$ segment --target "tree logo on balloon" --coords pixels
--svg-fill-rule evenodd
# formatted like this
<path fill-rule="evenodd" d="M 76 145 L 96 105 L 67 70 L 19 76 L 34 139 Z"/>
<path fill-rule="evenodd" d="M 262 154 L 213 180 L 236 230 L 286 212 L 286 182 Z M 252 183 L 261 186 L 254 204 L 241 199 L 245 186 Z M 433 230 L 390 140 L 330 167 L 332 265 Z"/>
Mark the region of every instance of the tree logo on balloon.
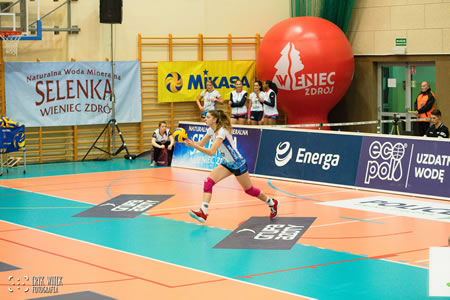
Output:
<path fill-rule="evenodd" d="M 281 52 L 281 57 L 275 65 L 277 71 L 272 81 L 281 89 L 290 90 L 294 90 L 298 89 L 295 85 L 295 74 L 303 70 L 304 66 L 301 60 L 300 55 L 300 51 L 297 50 L 292 42 L 288 42 Z"/>
<path fill-rule="evenodd" d="M 277 96 L 277 105 L 287 116 L 288 124 L 312 124 L 327 123 L 328 113 L 345 94 L 352 80 L 354 68 L 354 59 L 351 46 L 346 36 L 339 27 L 327 20 L 316 17 L 297 17 L 284 20 L 273 26 L 266 34 L 258 50 L 256 62 L 257 77 L 261 80 L 270 80 L 277 85 L 279 92 Z"/>
<path fill-rule="evenodd" d="M 300 56 L 300 51 L 296 49 L 294 43 L 288 42 L 281 52 L 281 57 L 274 66 L 277 71 L 272 80 L 281 89 L 290 91 L 301 90 L 305 89 L 305 95 L 307 96 L 319 94 L 332 94 L 333 90 L 335 72 L 326 72 L 302 74 L 296 75 L 299 72 L 305 68 Z"/>

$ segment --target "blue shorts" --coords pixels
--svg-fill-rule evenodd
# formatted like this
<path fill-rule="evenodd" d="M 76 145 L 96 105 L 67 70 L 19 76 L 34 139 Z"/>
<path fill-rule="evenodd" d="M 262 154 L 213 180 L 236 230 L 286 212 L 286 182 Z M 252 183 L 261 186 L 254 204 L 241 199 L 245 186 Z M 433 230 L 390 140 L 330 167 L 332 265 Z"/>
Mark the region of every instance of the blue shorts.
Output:
<path fill-rule="evenodd" d="M 239 168 L 238 169 L 234 169 L 229 167 L 222 163 L 221 166 L 222 166 L 228 170 L 233 174 L 236 176 L 239 176 L 245 174 L 247 171 L 248 173 L 248 168 L 247 163 L 246 163 Z"/>
<path fill-rule="evenodd" d="M 247 119 L 247 113 L 243 113 L 245 114 L 233 115 L 231 115 L 231 118 L 238 119 Z"/>
<path fill-rule="evenodd" d="M 271 115 L 273 116 L 264 115 L 264 117 L 268 119 L 272 119 L 277 120 L 278 116 L 279 115 Z"/>

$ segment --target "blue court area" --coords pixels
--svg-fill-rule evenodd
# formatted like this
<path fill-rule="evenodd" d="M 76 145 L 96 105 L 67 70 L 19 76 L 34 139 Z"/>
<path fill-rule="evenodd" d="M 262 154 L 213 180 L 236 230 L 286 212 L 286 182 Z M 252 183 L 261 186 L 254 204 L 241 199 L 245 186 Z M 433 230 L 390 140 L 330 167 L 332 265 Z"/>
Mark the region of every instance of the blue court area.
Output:
<path fill-rule="evenodd" d="M 445 299 L 436 297 L 428 297 L 428 269 L 319 248 L 300 244 L 302 239 L 290 250 L 245 250 L 213 249 L 215 245 L 227 236 L 232 231 L 169 219 L 142 215 L 134 219 L 116 219 L 106 222 L 100 221 L 112 219 L 77 218 L 71 217 L 93 206 L 85 203 L 8 188 L 0 188 L 0 219 L 12 223 L 118 250 L 214 274 L 317 299 Z M 99 162 L 94 162 L 92 167 L 92 171 Z M 40 209 L 25 209 L 34 207 Z"/>
<path fill-rule="evenodd" d="M 0 180 L 5 179 L 32 178 L 36 177 L 53 176 L 64 175 L 81 174 L 101 172 L 120 171 L 128 170 L 147 169 L 149 168 L 150 160 L 142 159 L 137 159 L 132 161 L 121 158 L 115 158 L 117 159 L 93 161 L 65 162 L 41 164 L 35 164 L 27 165 L 26 169 L 27 173 L 23 173 L 23 167 L 10 168 L 8 174 L 5 167 L 3 176 L 0 176 Z"/>

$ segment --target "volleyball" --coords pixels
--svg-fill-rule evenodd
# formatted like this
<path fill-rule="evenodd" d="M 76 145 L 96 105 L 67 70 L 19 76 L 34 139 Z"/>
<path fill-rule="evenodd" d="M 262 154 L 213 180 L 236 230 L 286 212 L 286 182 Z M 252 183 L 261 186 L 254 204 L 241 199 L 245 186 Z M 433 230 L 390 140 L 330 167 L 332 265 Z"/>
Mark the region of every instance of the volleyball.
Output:
<path fill-rule="evenodd" d="M 171 72 L 166 76 L 165 83 L 167 90 L 172 93 L 175 93 L 179 92 L 182 88 L 183 84 L 181 76 L 176 72 Z"/>
<path fill-rule="evenodd" d="M 174 139 L 179 143 L 182 143 L 184 140 L 188 138 L 187 133 L 186 133 L 184 128 L 178 128 L 174 130 L 173 135 Z"/>
<path fill-rule="evenodd" d="M 14 137 L 13 140 L 13 144 L 16 149 L 20 149 L 24 147 L 25 145 L 25 136 L 23 131 L 19 131 Z"/>
<path fill-rule="evenodd" d="M 8 117 L 1 117 L 0 120 L 0 126 L 3 127 L 8 128 L 12 128 L 16 126 L 16 125 L 20 127 L 23 125 L 19 122 L 16 122 L 12 120 Z"/>

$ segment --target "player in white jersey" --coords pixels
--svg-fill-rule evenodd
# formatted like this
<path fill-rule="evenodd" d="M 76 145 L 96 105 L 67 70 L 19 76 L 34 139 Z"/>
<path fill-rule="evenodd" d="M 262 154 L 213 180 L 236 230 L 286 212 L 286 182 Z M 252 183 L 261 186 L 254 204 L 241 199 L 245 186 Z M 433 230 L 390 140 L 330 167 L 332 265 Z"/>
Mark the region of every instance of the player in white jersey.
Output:
<path fill-rule="evenodd" d="M 247 115 L 247 110 L 246 103 L 248 92 L 242 89 L 242 81 L 238 79 L 235 83 L 236 89 L 230 93 L 230 105 L 232 109 L 231 114 L 231 124 L 240 124 L 242 125 L 246 123 Z"/>
<path fill-rule="evenodd" d="M 207 80 L 206 83 L 206 87 L 207 89 L 202 91 L 198 98 L 196 100 L 198 106 L 201 112 L 201 121 L 204 121 L 207 112 L 211 110 L 215 110 L 216 108 L 216 103 L 218 102 L 222 104 L 224 102 L 219 92 L 215 90 L 213 84 L 211 80 Z M 200 101 L 203 97 L 204 103 L 203 107 Z"/>
<path fill-rule="evenodd" d="M 263 119 L 264 111 L 264 106 L 263 104 L 265 96 L 263 91 L 262 90 L 262 86 L 263 86 L 261 81 L 255 81 L 254 84 L 254 92 L 251 93 L 249 97 L 250 101 L 250 105 L 249 109 L 250 113 L 250 117 L 249 117 L 251 126 L 252 125 L 263 125 L 264 121 Z"/>
<path fill-rule="evenodd" d="M 223 158 L 223 163 L 214 168 L 204 182 L 203 197 L 201 208 L 198 211 L 190 210 L 189 215 L 203 224 L 207 218 L 207 212 L 212 195 L 213 185 L 233 174 L 246 193 L 259 199 L 267 203 L 270 208 L 270 218 L 273 219 L 278 215 L 279 201 L 271 198 L 266 195 L 257 188 L 253 186 L 249 175 L 246 161 L 242 156 L 237 149 L 231 134 L 232 129 L 229 117 L 222 110 L 212 110 L 207 113 L 205 120 L 206 125 L 209 127 L 206 135 L 198 143 L 188 139 L 184 141 L 187 146 L 192 147 L 201 152 L 210 156 L 214 155 L 218 150 Z M 214 140 L 210 149 L 203 147 L 208 143 L 211 138 Z"/>
<path fill-rule="evenodd" d="M 265 93 L 264 104 L 264 124 L 267 125 L 275 125 L 276 123 L 276 119 L 278 118 L 277 101 L 276 94 L 277 96 L 278 90 L 276 84 L 269 80 L 265 80 L 267 81 L 264 81 L 263 88 Z"/>

